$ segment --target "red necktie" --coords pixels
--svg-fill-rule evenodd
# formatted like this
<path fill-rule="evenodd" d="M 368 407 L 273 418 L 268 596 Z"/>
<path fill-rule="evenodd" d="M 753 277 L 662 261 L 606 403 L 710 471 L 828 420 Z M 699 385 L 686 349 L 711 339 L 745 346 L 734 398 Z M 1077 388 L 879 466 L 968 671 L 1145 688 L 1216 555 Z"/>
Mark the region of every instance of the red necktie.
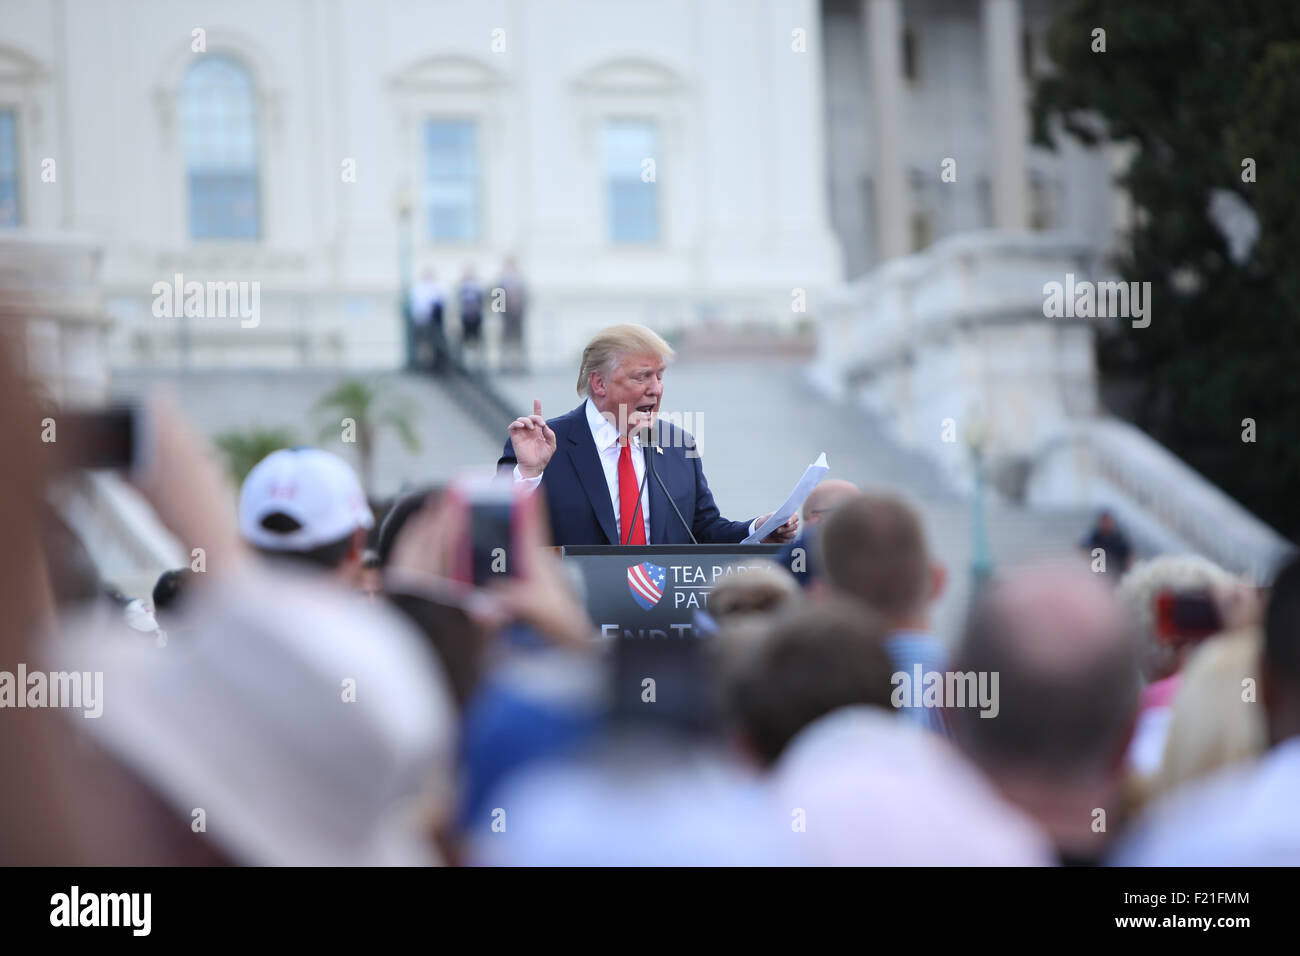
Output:
<path fill-rule="evenodd" d="M 620 507 L 620 544 L 642 545 L 647 544 L 644 527 L 644 516 L 642 510 L 638 508 L 638 485 L 631 456 L 630 443 L 621 445 L 618 467 L 619 499 Z M 632 528 L 630 540 L 628 536 L 628 528 Z M 636 521 L 633 525 L 633 515 Z"/>

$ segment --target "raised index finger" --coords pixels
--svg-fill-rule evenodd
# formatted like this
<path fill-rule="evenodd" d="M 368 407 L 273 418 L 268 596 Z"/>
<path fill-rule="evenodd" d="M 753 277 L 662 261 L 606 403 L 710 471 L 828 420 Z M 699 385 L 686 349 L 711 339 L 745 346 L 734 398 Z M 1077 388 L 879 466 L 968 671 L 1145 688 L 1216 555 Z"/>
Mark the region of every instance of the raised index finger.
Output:
<path fill-rule="evenodd" d="M 542 412 L 540 399 L 534 398 L 534 415 L 541 416 Z"/>

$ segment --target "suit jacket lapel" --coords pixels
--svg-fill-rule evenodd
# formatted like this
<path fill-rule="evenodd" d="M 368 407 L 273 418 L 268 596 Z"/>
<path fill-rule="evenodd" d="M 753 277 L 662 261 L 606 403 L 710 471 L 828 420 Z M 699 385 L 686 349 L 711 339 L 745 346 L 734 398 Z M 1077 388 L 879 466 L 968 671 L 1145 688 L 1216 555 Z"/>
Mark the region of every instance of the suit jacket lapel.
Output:
<path fill-rule="evenodd" d="M 587 418 L 584 404 L 578 408 L 568 436 L 570 457 L 581 484 L 592 506 L 601 528 L 610 544 L 619 544 L 613 507 L 603 467 L 598 454 Z"/>

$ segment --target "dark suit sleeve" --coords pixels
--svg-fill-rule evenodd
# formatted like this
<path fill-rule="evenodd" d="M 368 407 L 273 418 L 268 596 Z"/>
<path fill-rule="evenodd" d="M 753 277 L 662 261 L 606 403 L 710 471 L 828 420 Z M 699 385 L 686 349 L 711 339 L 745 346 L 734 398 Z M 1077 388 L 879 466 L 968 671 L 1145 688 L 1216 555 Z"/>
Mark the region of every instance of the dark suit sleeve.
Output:
<path fill-rule="evenodd" d="M 689 458 L 694 468 L 696 492 L 695 510 L 692 530 L 697 540 L 702 543 L 739 543 L 749 534 L 749 522 L 734 522 L 722 517 L 709 488 L 703 472 L 701 458 L 697 455 Z"/>
<path fill-rule="evenodd" d="M 507 437 L 502 455 L 497 462 L 497 470 L 499 474 L 503 471 L 512 472 L 517 463 L 517 461 L 511 440 Z"/>

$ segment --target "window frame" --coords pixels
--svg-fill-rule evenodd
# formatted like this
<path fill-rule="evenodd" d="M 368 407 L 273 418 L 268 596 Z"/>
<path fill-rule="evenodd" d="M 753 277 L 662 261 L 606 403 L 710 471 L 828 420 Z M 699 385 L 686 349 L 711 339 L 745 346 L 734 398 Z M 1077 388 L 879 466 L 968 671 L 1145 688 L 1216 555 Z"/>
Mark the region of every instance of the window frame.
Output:
<path fill-rule="evenodd" d="M 602 223 L 601 236 L 606 247 L 621 250 L 652 249 L 663 248 L 665 241 L 665 204 L 659 180 L 660 167 L 664 152 L 664 134 L 662 117 L 653 114 L 611 113 L 601 117 L 599 126 L 597 168 L 600 180 Z M 652 144 L 654 155 L 650 156 L 655 162 L 655 179 L 652 184 L 642 181 L 639 169 L 631 179 L 643 186 L 652 186 L 654 191 L 653 213 L 654 233 L 653 238 L 621 239 L 615 237 L 614 220 L 613 186 L 616 180 L 610 176 L 607 164 L 607 134 L 611 127 L 619 124 L 628 125 L 640 124 L 650 129 L 653 137 Z"/>
<path fill-rule="evenodd" d="M 260 245 L 268 239 L 268 209 L 265 190 L 267 126 L 265 104 L 258 73 L 240 53 L 220 48 L 204 55 L 210 59 L 190 63 L 181 74 L 177 90 L 178 139 L 184 214 L 183 234 L 185 242 L 196 245 Z M 234 64 L 247 78 L 253 142 L 254 161 L 250 176 L 255 204 L 254 231 L 252 235 L 201 235 L 196 231 L 195 200 L 187 123 L 190 109 L 186 95 L 192 72 L 195 68 L 218 59 Z"/>

